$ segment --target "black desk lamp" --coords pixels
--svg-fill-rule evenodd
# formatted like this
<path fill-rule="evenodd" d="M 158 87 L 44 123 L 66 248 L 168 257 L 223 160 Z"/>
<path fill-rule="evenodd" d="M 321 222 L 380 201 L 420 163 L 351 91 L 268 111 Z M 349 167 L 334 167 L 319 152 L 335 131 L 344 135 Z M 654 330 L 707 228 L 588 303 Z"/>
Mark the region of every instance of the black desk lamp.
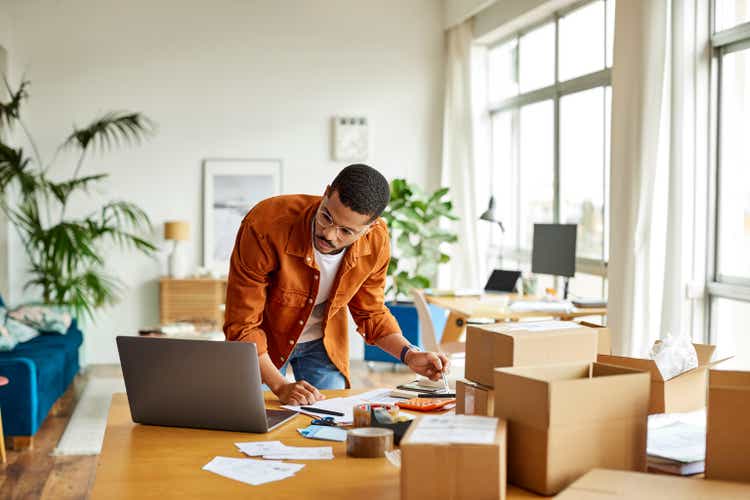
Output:
<path fill-rule="evenodd" d="M 503 224 L 498 218 L 496 214 L 496 205 L 494 196 L 491 196 L 490 198 L 488 207 L 486 211 L 482 213 L 479 219 L 482 220 L 498 224 L 503 234 L 505 232 Z"/>

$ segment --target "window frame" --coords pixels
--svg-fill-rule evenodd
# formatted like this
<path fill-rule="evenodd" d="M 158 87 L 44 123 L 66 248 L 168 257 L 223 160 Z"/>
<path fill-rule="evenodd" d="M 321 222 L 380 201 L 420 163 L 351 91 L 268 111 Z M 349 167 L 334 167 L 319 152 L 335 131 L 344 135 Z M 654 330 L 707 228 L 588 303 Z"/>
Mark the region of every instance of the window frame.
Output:
<path fill-rule="evenodd" d="M 520 86 L 519 77 L 520 56 L 519 51 L 521 37 L 526 34 L 550 23 L 554 25 L 554 78 L 553 84 L 523 93 L 518 89 L 518 94 L 498 101 L 488 102 L 487 115 L 491 125 L 495 115 L 506 112 L 511 113 L 512 127 L 512 141 L 517 152 L 520 144 L 520 128 L 518 124 L 521 107 L 548 100 L 553 103 L 553 223 L 559 223 L 561 214 L 560 117 L 560 102 L 564 96 L 598 88 L 604 88 L 604 100 L 607 96 L 606 87 L 611 89 L 612 73 L 612 66 L 608 66 L 608 39 L 609 34 L 608 17 L 613 6 L 612 0 L 602 0 L 604 5 L 602 20 L 604 26 L 602 50 L 603 69 L 566 80 L 560 80 L 560 20 L 566 16 L 599 0 L 583 0 L 556 12 L 550 16 L 523 28 L 488 45 L 486 63 L 489 68 L 489 54 L 491 50 L 515 40 L 514 60 L 516 84 Z M 609 198 L 606 187 L 610 177 L 608 158 L 604 157 L 603 166 L 604 171 L 602 188 L 605 196 L 601 214 L 605 225 L 601 260 L 576 256 L 576 273 L 598 276 L 602 278 L 602 294 L 606 292 L 607 265 L 610 222 L 608 218 L 610 213 Z M 520 248 L 520 239 L 516 233 L 513 247 L 504 246 L 500 249 L 502 257 L 521 262 L 531 262 L 531 249 Z M 495 164 L 490 164 L 492 181 L 491 192 L 494 195 Z M 515 218 L 520 217 L 520 205 L 515 207 Z M 487 71 L 487 85 L 489 97 L 490 72 Z M 517 180 L 514 189 L 521 190 Z M 605 119 L 607 106 L 604 102 Z M 514 226 L 518 226 L 520 221 L 516 220 Z M 606 155 L 606 141 L 603 156 Z M 605 127 L 612 125 L 605 122 Z M 490 131 L 490 138 L 495 135 Z M 521 203 L 518 196 L 516 202 Z"/>
<path fill-rule="evenodd" d="M 706 275 L 705 330 L 708 334 L 708 342 L 713 343 L 718 337 L 714 327 L 713 309 L 714 301 L 718 299 L 727 299 L 750 304 L 750 278 L 719 274 L 719 234 L 721 171 L 721 146 L 722 66 L 724 56 L 738 51 L 750 49 L 750 21 L 716 32 L 716 0 L 710 2 L 710 40 L 711 62 L 711 79 L 709 143 L 711 148 L 708 185 L 709 189 L 709 221 Z"/>

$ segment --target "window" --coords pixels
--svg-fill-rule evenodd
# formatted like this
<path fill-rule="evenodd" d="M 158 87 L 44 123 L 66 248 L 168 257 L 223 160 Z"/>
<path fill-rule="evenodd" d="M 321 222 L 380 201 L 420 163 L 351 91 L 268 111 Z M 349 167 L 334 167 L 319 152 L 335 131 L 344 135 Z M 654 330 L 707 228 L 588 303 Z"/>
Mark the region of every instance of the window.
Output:
<path fill-rule="evenodd" d="M 715 69 L 716 99 L 713 105 L 716 111 L 715 130 L 715 161 L 713 219 L 713 257 L 709 271 L 708 281 L 710 326 L 710 341 L 716 343 L 722 351 L 736 349 L 738 358 L 750 361 L 750 336 L 746 331 L 747 322 L 750 317 L 750 232 L 750 155 L 747 140 L 750 135 L 750 0 L 714 0 L 715 23 L 712 37 L 713 65 Z"/>
<path fill-rule="evenodd" d="M 492 127 L 492 191 L 506 230 L 504 234 L 493 227 L 492 242 L 501 247 L 505 265 L 529 269 L 534 223 L 578 223 L 577 264 L 578 274 L 571 284 L 572 294 L 606 297 L 606 261 L 608 257 L 608 224 L 610 91 L 615 0 L 596 0 L 556 13 L 554 17 L 501 41 L 487 51 L 488 106 Z"/>

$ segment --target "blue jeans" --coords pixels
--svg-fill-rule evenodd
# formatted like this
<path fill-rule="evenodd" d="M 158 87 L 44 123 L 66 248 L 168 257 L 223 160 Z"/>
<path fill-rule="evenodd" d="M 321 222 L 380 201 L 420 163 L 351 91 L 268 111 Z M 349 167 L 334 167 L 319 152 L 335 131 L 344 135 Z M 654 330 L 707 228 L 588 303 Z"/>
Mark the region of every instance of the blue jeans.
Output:
<path fill-rule="evenodd" d="M 280 369 L 282 375 L 286 375 L 286 368 L 291 364 L 296 381 L 304 380 L 311 384 L 318 389 L 344 389 L 346 384 L 345 378 L 331 361 L 327 354 L 322 338 L 313 341 L 297 344 L 289 358 Z"/>

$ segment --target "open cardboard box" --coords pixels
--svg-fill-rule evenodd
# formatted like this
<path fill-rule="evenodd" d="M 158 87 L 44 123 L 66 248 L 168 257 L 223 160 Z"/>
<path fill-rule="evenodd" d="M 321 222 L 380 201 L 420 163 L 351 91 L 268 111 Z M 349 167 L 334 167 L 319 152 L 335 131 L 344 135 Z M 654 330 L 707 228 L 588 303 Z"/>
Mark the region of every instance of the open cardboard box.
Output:
<path fill-rule="evenodd" d="M 496 368 L 495 373 L 495 417 L 508 420 L 508 482 L 544 495 L 556 494 L 589 470 L 596 467 L 644 471 L 646 466 L 646 440 L 649 393 L 649 378 L 647 373 L 627 368 L 595 363 L 573 363 L 530 367 Z"/>
<path fill-rule="evenodd" d="M 544 364 L 574 362 L 592 362 L 596 360 L 596 355 L 598 338 L 595 330 L 574 322 L 554 321 L 536 321 L 532 322 L 517 322 L 467 327 L 465 377 L 470 380 L 491 388 L 494 383 L 493 369 L 497 367 L 528 366 Z"/>
<path fill-rule="evenodd" d="M 456 380 L 456 414 L 490 416 L 494 416 L 494 391 L 491 387 L 487 387 L 477 383 L 467 380 Z"/>
<path fill-rule="evenodd" d="M 632 500 L 657 499 L 704 500 L 710 498 L 726 500 L 733 499 L 750 499 L 750 485 L 729 482 L 680 477 L 658 474 L 649 474 L 617 470 L 593 469 L 587 473 L 554 498 L 558 500 Z"/>
<path fill-rule="evenodd" d="M 631 368 L 651 373 L 651 392 L 649 408 L 649 414 L 688 412 L 706 407 L 707 371 L 709 367 L 726 359 L 712 360 L 717 346 L 694 343 L 698 360 L 698 367 L 683 373 L 669 380 L 664 380 L 654 360 L 649 359 L 599 354 L 597 361 L 604 363 Z"/>
<path fill-rule="evenodd" d="M 706 478 L 721 480 L 750 482 L 750 371 L 711 369 L 709 373 L 708 390 L 707 431 L 705 472 Z"/>
<path fill-rule="evenodd" d="M 475 500 L 479 499 L 504 500 L 506 492 L 506 449 L 507 423 L 502 420 L 490 419 L 496 422 L 494 438 L 491 442 L 483 443 L 450 442 L 452 433 L 448 432 L 431 442 L 414 442 L 413 437 L 425 417 L 419 417 L 410 427 L 400 444 L 401 454 L 401 463 L 400 476 L 402 500 L 418 500 L 438 498 Z M 452 415 L 444 415 L 446 419 L 466 418 L 473 419 L 484 418 L 487 422 L 487 417 Z"/>

